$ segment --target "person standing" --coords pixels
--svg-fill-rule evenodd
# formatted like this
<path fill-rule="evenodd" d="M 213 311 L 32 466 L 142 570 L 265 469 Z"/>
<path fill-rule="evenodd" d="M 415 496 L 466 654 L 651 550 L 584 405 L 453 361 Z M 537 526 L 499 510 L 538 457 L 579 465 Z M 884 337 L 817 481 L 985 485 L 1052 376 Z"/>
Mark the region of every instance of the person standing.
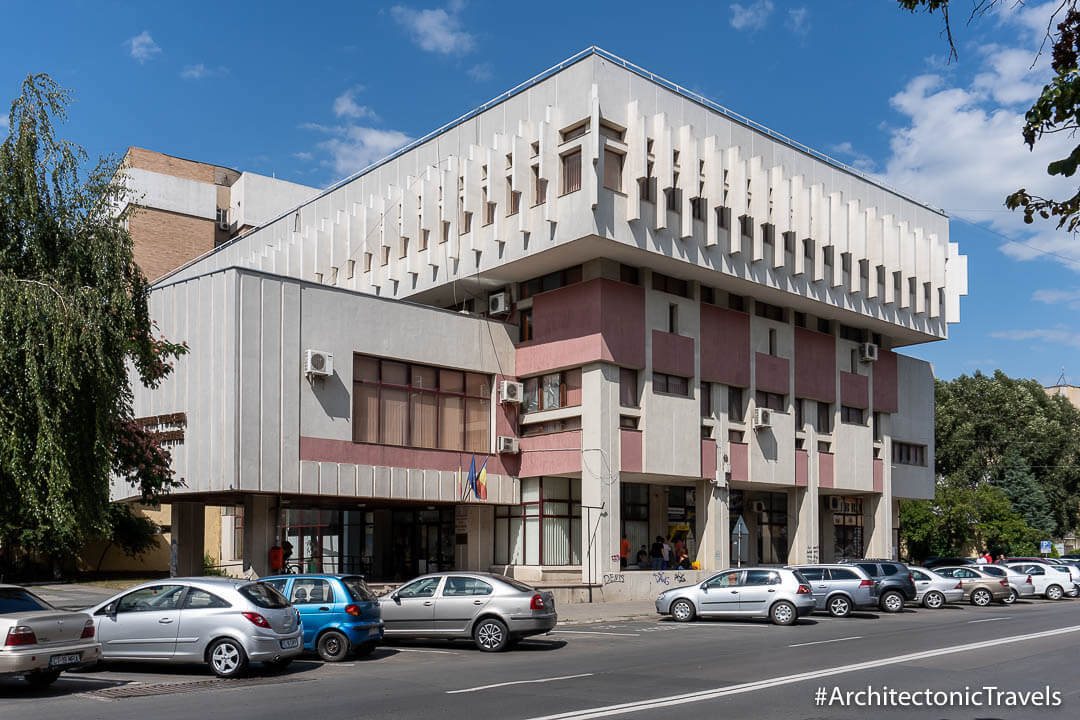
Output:
<path fill-rule="evenodd" d="M 620 550 L 620 565 L 621 569 L 626 569 L 628 565 L 628 559 L 631 546 L 626 534 L 621 535 Z"/>
<path fill-rule="evenodd" d="M 663 569 L 668 569 L 671 565 L 673 558 L 672 546 L 669 540 L 662 537 L 662 549 Z"/>
<path fill-rule="evenodd" d="M 650 547 L 649 555 L 652 570 L 659 570 L 663 569 L 664 555 L 664 540 L 662 536 L 656 536 L 654 543 Z"/>

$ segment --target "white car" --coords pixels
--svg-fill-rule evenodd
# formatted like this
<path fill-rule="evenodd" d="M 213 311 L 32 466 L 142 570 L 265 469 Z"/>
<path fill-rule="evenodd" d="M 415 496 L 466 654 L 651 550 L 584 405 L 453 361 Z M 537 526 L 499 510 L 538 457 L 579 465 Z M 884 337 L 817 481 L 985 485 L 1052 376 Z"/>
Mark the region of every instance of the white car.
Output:
<path fill-rule="evenodd" d="M 87 613 L 58 610 L 26 589 L 13 585 L 0 585 L 0 637 L 5 638 L 0 648 L 0 675 L 21 675 L 33 686 L 46 686 L 55 681 L 62 671 L 96 663 L 100 659 L 101 647 L 96 639 L 94 622 Z"/>
<path fill-rule="evenodd" d="M 1035 594 L 1051 600 L 1059 600 L 1064 596 L 1068 587 L 1068 577 L 1051 565 L 1047 565 L 1031 562 L 1033 563 L 1011 563 L 1008 567 L 1019 572 L 1027 573 L 1031 579 L 1035 589 Z"/>

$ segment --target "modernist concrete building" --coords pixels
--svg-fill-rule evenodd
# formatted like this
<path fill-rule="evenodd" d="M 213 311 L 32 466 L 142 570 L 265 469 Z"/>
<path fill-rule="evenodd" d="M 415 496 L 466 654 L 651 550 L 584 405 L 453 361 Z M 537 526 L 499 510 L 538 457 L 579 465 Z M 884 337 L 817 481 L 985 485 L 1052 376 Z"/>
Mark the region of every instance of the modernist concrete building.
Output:
<path fill-rule="evenodd" d="M 151 310 L 163 333 L 192 347 L 161 389 L 136 393 L 139 415 L 160 418 L 185 488 L 173 495 L 173 530 L 186 563 L 198 558 L 203 505 L 233 505 L 246 568 L 265 573 L 270 547 L 288 540 L 302 569 L 363 570 L 373 579 L 398 580 L 436 568 L 496 569 L 529 580 L 612 597 L 647 596 L 670 577 L 622 570 L 621 539 L 630 542 L 629 562 L 658 535 L 680 537 L 703 572 L 741 561 L 774 563 L 896 553 L 898 500 L 933 497 L 933 379 L 930 365 L 897 352 L 905 346 L 945 339 L 966 291 L 966 268 L 943 213 L 603 51 L 592 47 L 158 281 Z M 458 478 L 473 463 L 486 466 L 487 496 L 479 499 Z"/>

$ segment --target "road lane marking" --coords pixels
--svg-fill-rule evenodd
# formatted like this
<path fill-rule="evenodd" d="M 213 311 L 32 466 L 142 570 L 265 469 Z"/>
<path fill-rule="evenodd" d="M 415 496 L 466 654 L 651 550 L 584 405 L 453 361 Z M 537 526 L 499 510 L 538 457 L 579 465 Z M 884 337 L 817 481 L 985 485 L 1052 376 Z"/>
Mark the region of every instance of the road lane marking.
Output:
<path fill-rule="evenodd" d="M 546 683 L 556 681 L 573 679 L 592 676 L 595 673 L 585 673 L 581 674 L 526 680 L 510 681 L 456 690 L 446 691 L 446 694 L 457 694 L 474 692 L 507 686 L 523 684 Z"/>
<path fill-rule="evenodd" d="M 787 646 L 790 648 L 838 642 L 848 640 L 861 639 L 863 636 L 850 636 L 850 637 L 810 642 L 794 644 Z"/>
<path fill-rule="evenodd" d="M 740 694 L 832 676 L 941 656 L 954 654 L 1025 641 L 1059 636 L 1080 631 L 1080 624 L 1034 633 L 1007 637 L 907 654 L 752 682 L 715 688 L 708 690 L 613 705 L 602 706 L 555 714 L 534 717 L 529 720 L 586 720 L 649 710 L 653 710 Z"/>
<path fill-rule="evenodd" d="M 976 620 L 968 621 L 968 624 L 977 623 L 987 622 L 1001 620 L 1009 620 L 1012 618 L 1001 616 L 997 617 L 994 617 Z"/>
<path fill-rule="evenodd" d="M 594 635 L 617 636 L 632 636 L 636 637 L 640 635 L 640 633 L 624 633 L 610 632 L 588 631 L 553 630 L 548 633 L 551 634 L 575 634 Z"/>
<path fill-rule="evenodd" d="M 459 654 L 451 651 L 435 650 L 429 649 L 407 648 L 389 646 L 392 650 L 400 652 L 415 652 L 422 653 L 445 654 Z"/>

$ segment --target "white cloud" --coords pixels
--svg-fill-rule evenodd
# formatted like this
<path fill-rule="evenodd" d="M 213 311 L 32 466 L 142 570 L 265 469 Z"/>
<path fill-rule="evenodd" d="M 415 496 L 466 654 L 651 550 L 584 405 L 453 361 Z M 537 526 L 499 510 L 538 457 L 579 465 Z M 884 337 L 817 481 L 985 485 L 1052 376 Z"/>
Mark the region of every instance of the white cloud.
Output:
<path fill-rule="evenodd" d="M 335 129 L 335 136 L 316 144 L 318 148 L 329 154 L 331 167 L 342 177 L 351 175 L 384 158 L 413 139 L 409 136 L 397 130 L 389 130 L 353 125 Z"/>
<path fill-rule="evenodd" d="M 1030 341 L 1043 342 L 1080 348 L 1080 332 L 1062 328 L 1054 328 L 1050 329 L 1018 329 L 992 332 L 989 337 L 1015 341 Z"/>
<path fill-rule="evenodd" d="M 468 69 L 467 74 L 470 78 L 477 82 L 486 82 L 491 80 L 493 76 L 493 72 L 490 64 L 485 63 L 474 66 Z"/>
<path fill-rule="evenodd" d="M 357 92 L 362 91 L 362 87 L 347 89 L 333 101 L 333 111 L 336 116 L 356 119 L 368 117 L 375 118 L 376 116 L 373 110 L 367 106 L 359 105 L 355 99 Z"/>
<path fill-rule="evenodd" d="M 754 31 L 764 28 L 774 8 L 772 0 L 756 0 L 746 5 L 739 3 L 732 3 L 730 7 L 731 11 L 730 25 L 737 30 L 747 30 Z"/>
<path fill-rule="evenodd" d="M 809 10 L 805 7 L 788 9 L 787 18 L 787 24 L 788 28 L 797 34 L 804 35 L 808 33 L 811 27 L 809 19 Z"/>
<path fill-rule="evenodd" d="M 0 116 L 0 129 L 7 129 L 9 125 L 9 119 L 7 115 L 3 115 L 5 116 Z"/>
<path fill-rule="evenodd" d="M 143 64 L 162 52 L 162 49 L 157 45 L 148 31 L 144 30 L 143 32 L 128 39 L 125 44 L 129 47 L 131 57 Z"/>
<path fill-rule="evenodd" d="M 400 5 L 392 7 L 390 11 L 391 16 L 396 22 L 407 30 L 416 44 L 423 50 L 448 55 L 462 55 L 471 51 L 475 45 L 475 37 L 464 30 L 460 14 L 464 7 L 463 2 L 453 2 L 446 8 L 420 10 Z"/>
<path fill-rule="evenodd" d="M 875 163 L 870 156 L 855 149 L 851 142 L 847 141 L 834 145 L 830 149 L 831 152 L 841 158 L 845 158 L 854 168 L 868 172 L 872 172 L 875 168 Z"/>
<path fill-rule="evenodd" d="M 303 161 L 308 162 L 314 159 L 313 153 L 308 152 L 296 152 L 291 155 L 299 160 Z"/>
<path fill-rule="evenodd" d="M 1065 304 L 1069 309 L 1076 310 L 1080 310 L 1080 288 L 1068 290 L 1060 289 L 1039 289 L 1034 292 L 1031 300 L 1048 304 Z"/>
<path fill-rule="evenodd" d="M 191 65 L 186 65 L 180 73 L 181 79 L 198 80 L 213 76 L 226 74 L 229 70 L 222 66 L 215 68 L 209 68 L 203 63 Z"/>

